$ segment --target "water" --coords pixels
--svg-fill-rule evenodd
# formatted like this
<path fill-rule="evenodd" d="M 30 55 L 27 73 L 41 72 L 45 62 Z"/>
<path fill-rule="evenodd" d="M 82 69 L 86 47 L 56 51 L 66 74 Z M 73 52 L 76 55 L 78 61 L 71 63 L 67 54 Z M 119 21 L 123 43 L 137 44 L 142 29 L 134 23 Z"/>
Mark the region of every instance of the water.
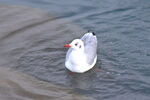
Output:
<path fill-rule="evenodd" d="M 150 73 L 150 52 L 150 17 L 150 1 L 148 0 L 101 0 L 90 0 L 92 1 L 78 0 L 74 1 L 64 0 L 61 2 L 56 1 L 40 0 L 32 0 L 28 1 L 22 0 L 13 0 L 13 2 L 10 0 L 0 0 L 1 4 L 5 4 L 23 6 L 28 6 L 36 9 L 29 13 L 27 8 L 21 11 L 10 10 L 8 13 L 15 12 L 13 18 L 9 16 L 7 18 L 5 12 L 2 18 L 8 21 L 3 22 L 1 19 L 1 33 L 0 44 L 1 48 L 0 55 L 1 58 L 0 65 L 8 67 L 32 76 L 40 80 L 66 88 L 78 94 L 94 98 L 98 100 L 149 100 L 150 96 L 150 81 L 149 77 Z M 73 38 L 78 38 L 84 34 L 87 30 L 91 30 L 95 32 L 97 36 L 98 40 L 98 60 L 96 66 L 102 69 L 104 72 L 93 72 L 92 70 L 86 73 L 82 74 L 78 74 L 70 75 L 68 71 L 66 70 L 64 65 L 65 55 L 67 49 L 63 48 L 63 45 L 70 42 Z M 20 18 L 22 20 L 15 20 Z M 11 28 L 8 28 L 5 29 L 6 26 Z M 46 13 L 48 11 L 50 15 Z M 10 21 L 8 19 L 12 19 Z"/>

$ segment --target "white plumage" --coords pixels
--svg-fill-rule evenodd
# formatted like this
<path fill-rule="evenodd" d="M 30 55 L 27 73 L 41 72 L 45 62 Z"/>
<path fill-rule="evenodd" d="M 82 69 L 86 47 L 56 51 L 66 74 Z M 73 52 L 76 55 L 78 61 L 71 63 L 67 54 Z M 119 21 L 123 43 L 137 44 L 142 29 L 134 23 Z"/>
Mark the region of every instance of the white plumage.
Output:
<path fill-rule="evenodd" d="M 63 47 L 70 47 L 66 55 L 66 58 L 65 65 L 67 69 L 73 72 L 79 73 L 83 73 L 89 70 L 96 64 L 97 58 L 97 39 L 96 35 L 92 32 L 89 32 L 85 34 L 81 39 L 77 39 L 73 40 L 70 44 L 67 44 Z"/>

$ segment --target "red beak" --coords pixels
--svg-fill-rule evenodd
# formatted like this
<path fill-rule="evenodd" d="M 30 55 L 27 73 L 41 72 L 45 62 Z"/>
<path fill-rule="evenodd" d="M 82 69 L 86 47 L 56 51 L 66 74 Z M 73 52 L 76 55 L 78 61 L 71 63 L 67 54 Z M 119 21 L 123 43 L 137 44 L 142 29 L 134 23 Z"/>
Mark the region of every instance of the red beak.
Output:
<path fill-rule="evenodd" d="M 65 47 L 71 47 L 71 45 L 67 44 L 65 45 L 63 46 Z"/>

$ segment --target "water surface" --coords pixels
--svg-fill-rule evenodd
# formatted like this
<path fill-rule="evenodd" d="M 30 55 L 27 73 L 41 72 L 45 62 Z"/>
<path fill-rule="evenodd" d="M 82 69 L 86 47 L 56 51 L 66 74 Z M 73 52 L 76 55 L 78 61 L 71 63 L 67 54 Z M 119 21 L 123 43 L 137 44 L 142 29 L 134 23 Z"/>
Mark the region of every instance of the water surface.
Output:
<path fill-rule="evenodd" d="M 1 15 L 6 21 L 1 20 L 1 29 L 0 44 L 1 48 L 0 55 L 1 56 L 0 60 L 1 66 L 6 66 L 25 73 L 34 77 L 40 80 L 59 85 L 68 88 L 77 93 L 91 97 L 92 97 L 98 100 L 102 99 L 103 100 L 149 100 L 150 88 L 150 81 L 149 76 L 150 70 L 149 65 L 150 67 L 150 45 L 149 47 L 150 41 L 150 12 L 150 1 L 146 0 L 128 0 L 124 1 L 120 0 L 105 0 L 79 1 L 69 2 L 69 0 L 63 0 L 64 2 L 41 0 L 34 1 L 34 0 L 29 1 L 17 0 L 12 1 L 8 0 L 0 0 L 1 3 L 23 6 L 29 6 L 29 7 L 44 10 L 40 12 L 40 16 L 36 14 L 40 11 L 38 10 L 34 11 L 35 14 L 27 12 L 28 10 L 27 8 L 22 11 L 18 10 L 10 10 L 9 14 L 1 11 Z M 84 34 L 87 30 L 91 30 L 95 32 L 97 36 L 98 40 L 98 60 L 96 66 L 104 71 L 100 73 L 98 72 L 88 71 L 87 73 L 70 75 L 65 68 L 64 64 L 65 56 L 67 49 L 63 48 L 63 45 L 70 42 L 73 39 L 78 38 Z M 49 14 L 45 14 L 45 12 L 49 12 Z M 23 14 L 19 12 L 26 12 Z M 5 19 L 12 19 L 10 21 Z M 13 17 L 8 15 L 13 15 Z"/>

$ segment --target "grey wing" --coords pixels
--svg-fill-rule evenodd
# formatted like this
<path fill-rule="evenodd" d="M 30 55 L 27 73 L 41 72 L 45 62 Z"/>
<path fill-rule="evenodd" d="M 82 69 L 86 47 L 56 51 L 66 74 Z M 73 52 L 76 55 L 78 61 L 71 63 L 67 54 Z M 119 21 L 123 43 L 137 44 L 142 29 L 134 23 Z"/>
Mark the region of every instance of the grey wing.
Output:
<path fill-rule="evenodd" d="M 91 65 L 93 64 L 94 60 L 97 56 L 97 38 L 95 34 L 91 33 L 86 33 L 81 39 L 84 43 L 84 48 L 85 50 L 84 51 L 86 55 L 87 61 L 88 64 Z"/>

